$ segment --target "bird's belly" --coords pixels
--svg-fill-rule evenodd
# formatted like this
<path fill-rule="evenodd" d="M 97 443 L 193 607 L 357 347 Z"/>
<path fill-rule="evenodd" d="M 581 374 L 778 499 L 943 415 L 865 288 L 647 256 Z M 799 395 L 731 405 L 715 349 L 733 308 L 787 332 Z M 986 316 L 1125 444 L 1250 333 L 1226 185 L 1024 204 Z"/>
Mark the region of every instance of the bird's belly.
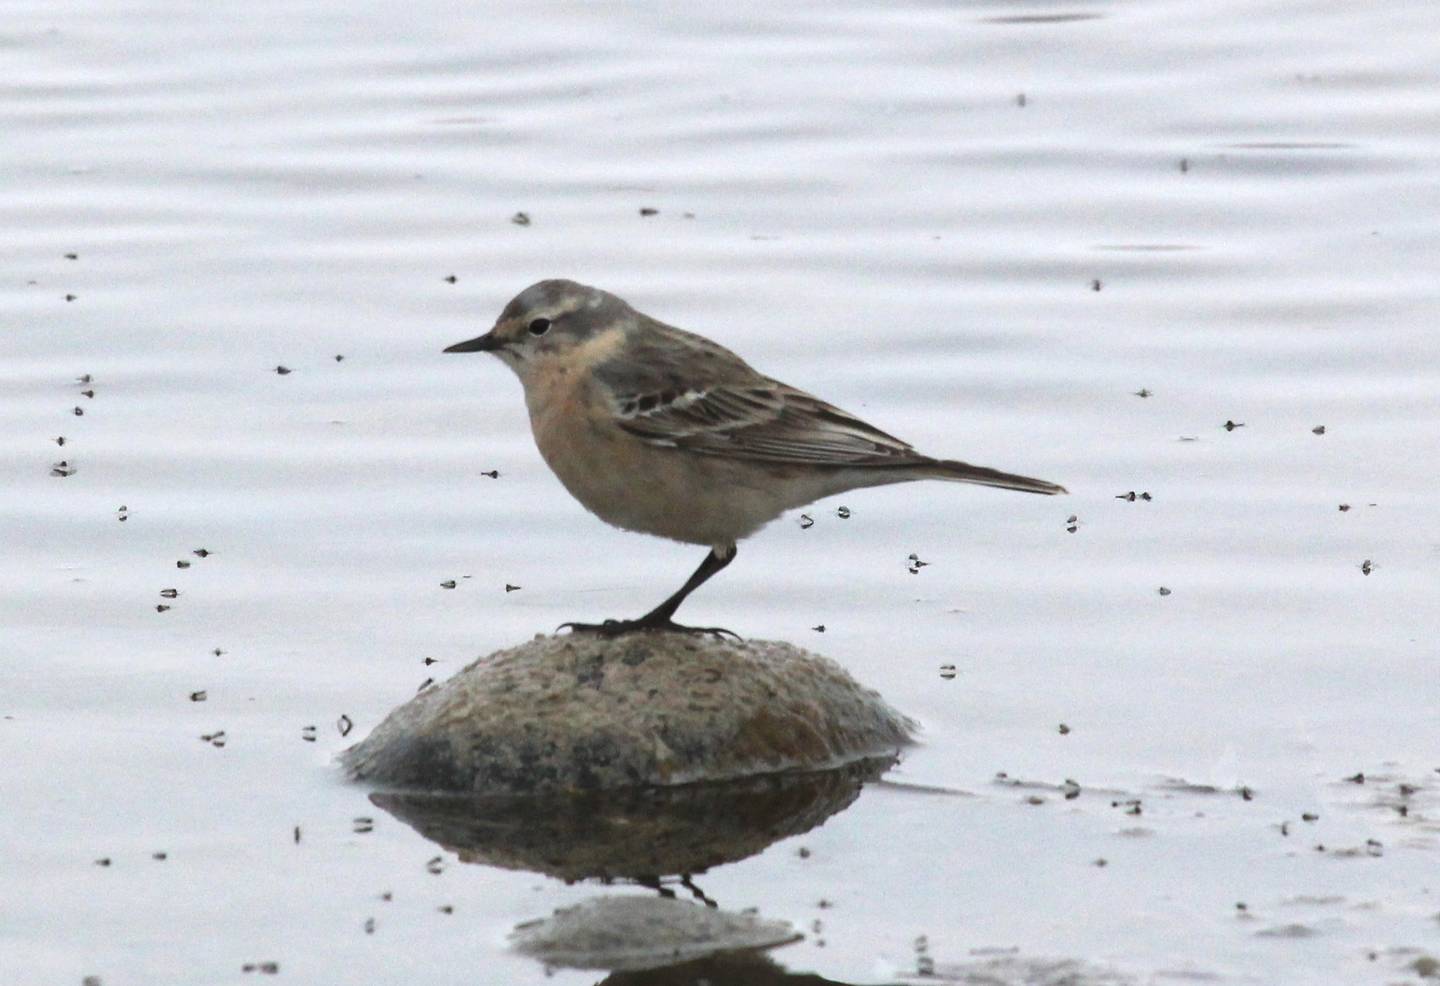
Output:
<path fill-rule="evenodd" d="M 775 486 L 721 458 L 650 445 L 618 428 L 608 417 L 585 414 L 583 400 L 556 400 L 552 398 L 532 404 L 532 428 L 540 454 L 571 495 L 596 516 L 614 526 L 699 545 L 726 545 L 748 536 L 793 505 L 777 497 Z"/>

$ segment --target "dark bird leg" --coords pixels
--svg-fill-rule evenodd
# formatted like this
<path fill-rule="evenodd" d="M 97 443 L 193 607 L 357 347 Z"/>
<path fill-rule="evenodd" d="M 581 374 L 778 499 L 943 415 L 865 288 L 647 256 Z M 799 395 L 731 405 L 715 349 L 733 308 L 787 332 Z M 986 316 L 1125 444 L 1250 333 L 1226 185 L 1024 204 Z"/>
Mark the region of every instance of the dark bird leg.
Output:
<path fill-rule="evenodd" d="M 609 637 L 642 630 L 656 630 L 714 634 L 718 636 L 727 635 L 741 639 L 731 631 L 716 627 L 688 627 L 673 622 L 672 617 L 683 601 L 697 588 L 728 565 L 737 554 L 736 545 L 730 545 L 722 555 L 713 549 L 680 589 L 651 611 L 638 619 L 628 620 L 608 619 L 598 624 L 571 622 L 562 624 L 558 629 L 568 628 L 576 632 L 592 632 Z"/>

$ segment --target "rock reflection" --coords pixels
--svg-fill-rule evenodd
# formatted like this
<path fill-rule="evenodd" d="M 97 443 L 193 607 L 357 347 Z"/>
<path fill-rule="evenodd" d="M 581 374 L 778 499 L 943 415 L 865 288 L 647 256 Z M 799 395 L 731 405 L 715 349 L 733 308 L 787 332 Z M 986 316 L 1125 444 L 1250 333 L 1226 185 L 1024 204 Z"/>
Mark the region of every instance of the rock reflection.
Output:
<path fill-rule="evenodd" d="M 427 793 L 373 793 L 370 801 L 467 862 L 541 873 L 570 882 L 588 879 L 629 880 L 653 886 L 668 875 L 685 877 L 757 854 L 776 841 L 808 831 L 853 803 L 865 782 L 877 778 L 896 761 L 887 757 L 865 760 L 829 771 L 769 775 L 726 782 L 602 792 L 524 797 L 482 797 Z"/>

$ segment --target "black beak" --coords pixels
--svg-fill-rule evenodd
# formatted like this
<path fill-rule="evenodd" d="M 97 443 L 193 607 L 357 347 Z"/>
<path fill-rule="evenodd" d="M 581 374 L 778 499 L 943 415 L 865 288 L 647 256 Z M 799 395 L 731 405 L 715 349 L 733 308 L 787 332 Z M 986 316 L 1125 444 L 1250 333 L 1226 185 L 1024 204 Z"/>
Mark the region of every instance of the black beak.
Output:
<path fill-rule="evenodd" d="M 488 352 L 501 348 L 501 344 L 493 331 L 476 338 L 449 346 L 442 352 L 449 353 Z"/>

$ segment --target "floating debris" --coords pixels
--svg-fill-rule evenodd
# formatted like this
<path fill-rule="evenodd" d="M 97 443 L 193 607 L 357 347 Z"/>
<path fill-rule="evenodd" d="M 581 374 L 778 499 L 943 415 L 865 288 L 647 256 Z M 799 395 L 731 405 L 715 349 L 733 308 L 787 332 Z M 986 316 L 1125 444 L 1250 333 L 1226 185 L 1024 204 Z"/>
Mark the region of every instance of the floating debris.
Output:
<path fill-rule="evenodd" d="M 176 561 L 176 565 L 177 569 L 187 569 L 191 567 L 192 563 L 187 560 L 180 559 Z"/>
<path fill-rule="evenodd" d="M 223 649 L 216 647 L 218 648 L 214 648 L 212 652 L 214 656 L 218 657 L 222 656 L 226 653 Z"/>
<path fill-rule="evenodd" d="M 202 547 L 202 548 L 195 549 L 191 552 L 198 557 L 205 558 L 213 553 L 207 549 Z"/>
<path fill-rule="evenodd" d="M 72 410 L 74 416 L 82 416 L 86 413 L 83 408 L 79 406 L 75 406 Z"/>
<path fill-rule="evenodd" d="M 1246 427 L 1244 422 L 1238 422 L 1231 420 L 1227 420 L 1222 426 L 1227 432 L 1231 432 L 1238 428 Z"/>
<path fill-rule="evenodd" d="M 1351 505 L 1347 503 L 1342 503 L 1338 505 L 1339 512 L 1347 512 L 1351 509 Z"/>
<path fill-rule="evenodd" d="M 1102 290 L 1103 284 L 1101 280 L 1097 278 L 1092 280 L 1090 283 L 1091 290 L 1094 292 L 1099 292 Z"/>
<path fill-rule="evenodd" d="M 452 579 L 440 583 L 440 586 L 445 589 L 455 589 L 459 583 Z"/>
<path fill-rule="evenodd" d="M 343 354 L 338 354 L 333 357 L 335 362 L 339 363 L 344 361 L 345 357 Z"/>
<path fill-rule="evenodd" d="M 455 274 L 450 274 L 443 279 L 446 283 L 453 284 L 457 283 L 458 279 Z"/>
<path fill-rule="evenodd" d="M 1189 158 L 1181 158 L 1179 162 L 1179 169 L 1182 174 L 1188 173 L 1190 166 Z"/>
<path fill-rule="evenodd" d="M 520 226 L 530 226 L 532 221 L 528 213 L 523 211 L 519 211 L 512 216 L 510 220 L 513 224 Z"/>
<path fill-rule="evenodd" d="M 52 439 L 58 446 L 63 447 L 66 443 L 66 438 L 63 436 L 58 436 Z"/>
<path fill-rule="evenodd" d="M 192 702 L 205 702 L 208 698 L 208 692 L 202 689 L 190 692 L 189 695 L 189 700 Z"/>
<path fill-rule="evenodd" d="M 1133 392 L 1133 396 L 1139 397 L 1143 399 L 1153 396 L 1153 392 L 1146 388 L 1142 387 L 1139 391 Z"/>
<path fill-rule="evenodd" d="M 365 921 L 363 927 L 366 934 L 373 934 L 377 923 L 373 917 L 368 917 Z"/>
<path fill-rule="evenodd" d="M 1360 568 L 1362 574 L 1367 576 L 1372 573 L 1375 567 L 1371 560 L 1367 559 L 1361 563 Z"/>
<path fill-rule="evenodd" d="M 659 209 L 652 207 L 641 207 L 639 210 L 639 214 L 643 217 L 651 217 L 659 214 Z"/>
<path fill-rule="evenodd" d="M 162 598 L 172 599 L 177 598 L 179 594 L 179 590 L 172 588 L 167 588 L 160 591 Z"/>
<path fill-rule="evenodd" d="M 254 963 L 246 963 L 242 965 L 242 972 L 247 974 L 256 972 L 266 975 L 276 975 L 279 971 L 279 963 L 274 961 L 265 961 Z"/>
<path fill-rule="evenodd" d="M 435 663 L 437 663 L 438 659 L 428 656 L 422 659 L 425 666 L 429 666 Z"/>
<path fill-rule="evenodd" d="M 433 686 L 435 683 L 435 679 L 431 677 L 424 680 L 417 688 L 417 693 L 422 692 L 426 689 Z"/>
<path fill-rule="evenodd" d="M 1162 586 L 1158 588 L 1158 594 L 1163 597 L 1171 595 L 1172 590 L 1166 587 Z"/>
<path fill-rule="evenodd" d="M 64 259 L 73 260 L 71 261 L 78 260 L 78 253 L 68 252 L 63 255 Z"/>
<path fill-rule="evenodd" d="M 274 372 L 278 375 L 288 375 L 293 372 L 291 369 L 283 365 L 277 365 Z"/>
<path fill-rule="evenodd" d="M 826 628 L 824 624 L 820 624 L 810 628 L 815 632 L 822 633 L 826 632 Z"/>
<path fill-rule="evenodd" d="M 1115 499 L 1123 500 L 1129 502 L 1136 502 L 1137 500 L 1149 502 L 1153 499 L 1152 495 L 1147 491 L 1138 493 L 1132 490 L 1115 496 Z"/>
<path fill-rule="evenodd" d="M 214 733 L 208 734 L 202 734 L 199 738 L 204 742 L 218 748 L 223 748 L 226 744 L 226 734 L 223 729 Z"/>
<path fill-rule="evenodd" d="M 172 608 L 170 605 L 162 604 L 158 604 L 154 607 L 157 613 L 163 613 L 170 610 Z"/>
<path fill-rule="evenodd" d="M 1027 98 L 1024 92 L 1017 94 L 1015 101 L 1017 106 L 1023 108 L 1027 105 Z"/>
<path fill-rule="evenodd" d="M 54 477 L 64 478 L 72 475 L 78 470 L 66 460 L 62 460 L 57 463 L 52 464 L 50 475 Z"/>
<path fill-rule="evenodd" d="M 1318 436 L 1326 434 L 1326 426 L 1322 425 L 1318 425 L 1311 429 L 1312 433 Z"/>
<path fill-rule="evenodd" d="M 507 583 L 504 586 L 504 590 L 507 594 L 514 591 L 518 591 L 524 587 Z"/>
<path fill-rule="evenodd" d="M 168 859 L 168 852 L 164 851 L 152 852 L 151 856 L 152 860 L 159 861 L 164 861 Z"/>
<path fill-rule="evenodd" d="M 479 474 L 492 479 L 498 479 L 500 474 L 497 468 L 496 470 L 483 471 Z"/>
<path fill-rule="evenodd" d="M 1058 733 L 1063 736 L 1067 735 L 1071 732 L 1071 728 L 1065 722 L 1061 722 L 1058 727 Z"/>

